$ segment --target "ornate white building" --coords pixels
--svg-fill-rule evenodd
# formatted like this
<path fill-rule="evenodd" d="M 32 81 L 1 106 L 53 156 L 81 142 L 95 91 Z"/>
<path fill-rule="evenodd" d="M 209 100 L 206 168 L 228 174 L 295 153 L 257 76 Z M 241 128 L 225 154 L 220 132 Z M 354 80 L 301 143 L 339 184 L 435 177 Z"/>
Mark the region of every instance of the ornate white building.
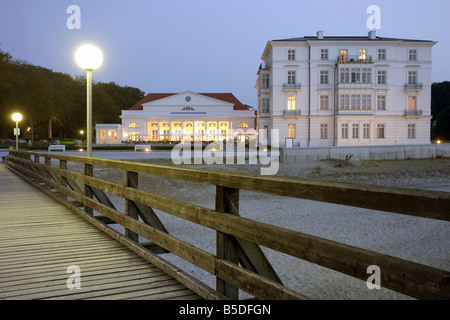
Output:
<path fill-rule="evenodd" d="M 376 36 L 375 31 L 370 31 L 368 36 L 324 36 L 322 30 L 315 36 L 268 41 L 261 58 L 263 62 L 259 68 L 256 87 L 258 96 L 257 129 L 264 129 L 279 129 L 280 146 L 308 147 L 335 146 L 430 144 L 431 98 L 431 48 L 436 42 L 430 41 L 387 38 Z"/>
<path fill-rule="evenodd" d="M 217 141 L 237 139 L 245 139 L 254 133 L 256 116 L 254 110 L 243 104 L 232 93 L 196 93 L 188 91 L 180 93 L 150 93 L 128 110 L 123 110 L 121 116 L 122 124 L 96 124 L 96 144 L 116 144 L 124 142 L 165 142 L 188 141 Z"/>

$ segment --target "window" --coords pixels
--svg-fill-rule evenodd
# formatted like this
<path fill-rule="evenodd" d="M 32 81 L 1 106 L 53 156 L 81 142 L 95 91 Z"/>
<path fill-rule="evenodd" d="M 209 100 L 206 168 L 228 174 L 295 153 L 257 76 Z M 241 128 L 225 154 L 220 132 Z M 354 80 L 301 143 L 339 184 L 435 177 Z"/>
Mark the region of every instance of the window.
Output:
<path fill-rule="evenodd" d="M 261 80 L 262 78 L 261 82 L 262 81 L 261 85 L 262 89 L 268 89 L 269 87 L 269 74 L 265 73 L 261 75 L 263 76 L 262 77 Z"/>
<path fill-rule="evenodd" d="M 295 84 L 295 80 L 296 72 L 294 71 L 288 71 L 288 84 Z"/>
<path fill-rule="evenodd" d="M 191 111 L 196 110 L 194 108 L 187 106 L 189 107 L 186 107 L 182 108 L 183 111 L 187 110 Z"/>
<path fill-rule="evenodd" d="M 348 124 L 342 124 L 341 129 L 341 134 L 343 139 L 347 139 L 348 137 Z"/>
<path fill-rule="evenodd" d="M 296 110 L 296 96 L 288 96 L 288 110 Z"/>
<path fill-rule="evenodd" d="M 288 124 L 288 138 L 295 138 L 295 124 Z"/>
<path fill-rule="evenodd" d="M 416 110 L 417 104 L 417 96 L 408 96 L 408 110 L 412 111 Z"/>
<path fill-rule="evenodd" d="M 361 108 L 361 96 L 359 95 L 351 95 L 351 109 L 353 110 L 357 110 Z"/>
<path fill-rule="evenodd" d="M 242 122 L 237 126 L 240 128 L 248 128 L 248 124 L 244 122 Z"/>
<path fill-rule="evenodd" d="M 351 75 L 350 80 L 351 78 L 351 83 L 359 83 L 360 81 L 360 68 L 351 68 Z"/>
<path fill-rule="evenodd" d="M 416 125 L 414 124 L 408 124 L 408 139 L 415 139 L 416 137 Z"/>
<path fill-rule="evenodd" d="M 377 110 L 386 110 L 386 95 L 378 95 L 377 98 Z"/>
<path fill-rule="evenodd" d="M 385 84 L 387 83 L 386 78 L 386 71 L 377 71 L 377 84 Z"/>
<path fill-rule="evenodd" d="M 362 95 L 361 98 L 361 109 L 366 110 L 371 110 L 371 96 L 370 94 L 368 95 Z"/>
<path fill-rule="evenodd" d="M 371 83 L 371 69 L 369 68 L 362 68 L 361 71 L 361 82 L 364 83 Z"/>
<path fill-rule="evenodd" d="M 354 139 L 358 139 L 359 137 L 359 124 L 353 124 L 352 127 L 352 138 Z"/>
<path fill-rule="evenodd" d="M 261 107 L 261 112 L 265 113 L 269 112 L 269 99 L 267 98 L 262 98 L 261 101 L 262 109 Z"/>
<path fill-rule="evenodd" d="M 413 49 L 410 49 L 408 52 L 408 60 L 411 61 L 416 61 L 417 59 L 417 50 Z"/>
<path fill-rule="evenodd" d="M 345 49 L 341 49 L 340 52 L 340 62 L 346 62 L 347 58 L 347 50 Z"/>
<path fill-rule="evenodd" d="M 367 50 L 365 49 L 359 49 L 359 56 L 358 54 L 359 60 L 366 60 L 367 56 Z"/>
<path fill-rule="evenodd" d="M 327 71 L 320 71 L 320 84 L 328 84 L 329 82 L 329 72 Z"/>
<path fill-rule="evenodd" d="M 288 71 L 288 84 L 296 84 L 296 71 Z"/>
<path fill-rule="evenodd" d="M 328 137 L 328 124 L 320 124 L 320 138 L 323 139 L 327 139 Z"/>
<path fill-rule="evenodd" d="M 365 139 L 369 139 L 370 137 L 370 124 L 363 124 L 363 138 Z"/>
<path fill-rule="evenodd" d="M 386 49 L 378 49 L 378 60 L 386 60 Z"/>
<path fill-rule="evenodd" d="M 346 94 L 341 94 L 340 97 L 340 109 L 347 109 L 347 111 L 350 107 L 350 95 Z"/>
<path fill-rule="evenodd" d="M 408 84 L 417 84 L 417 72 L 415 71 L 409 71 L 408 74 Z"/>
<path fill-rule="evenodd" d="M 328 110 L 329 108 L 329 96 L 327 95 L 321 95 L 320 98 L 320 110 Z"/>
<path fill-rule="evenodd" d="M 320 56 L 322 61 L 323 60 L 328 60 L 328 49 L 321 49 Z"/>
<path fill-rule="evenodd" d="M 385 137 L 385 125 L 383 124 L 377 124 L 377 138 L 380 139 L 384 139 Z"/>
<path fill-rule="evenodd" d="M 371 69 L 369 68 L 341 68 L 340 71 L 340 82 L 343 83 L 371 83 Z"/>
<path fill-rule="evenodd" d="M 289 50 L 288 51 L 288 60 L 295 60 L 295 50 L 291 49 Z"/>
<path fill-rule="evenodd" d="M 134 122 L 132 123 L 127 127 L 132 128 L 138 128 L 138 127 L 137 123 Z"/>

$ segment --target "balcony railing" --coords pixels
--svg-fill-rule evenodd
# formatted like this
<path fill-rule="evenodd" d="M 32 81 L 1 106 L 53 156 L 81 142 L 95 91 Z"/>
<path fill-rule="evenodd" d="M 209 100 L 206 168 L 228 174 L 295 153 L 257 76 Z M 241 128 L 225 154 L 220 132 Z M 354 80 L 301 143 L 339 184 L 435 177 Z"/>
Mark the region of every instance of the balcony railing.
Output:
<path fill-rule="evenodd" d="M 408 84 L 409 83 L 405 84 L 405 90 L 419 90 L 423 89 L 423 85 L 422 83 Z"/>
<path fill-rule="evenodd" d="M 405 116 L 422 116 L 423 112 L 421 109 L 417 109 L 413 110 L 405 110 Z"/>
<path fill-rule="evenodd" d="M 357 63 L 372 62 L 372 56 L 370 55 L 339 55 L 337 58 L 337 62 L 346 63 Z"/>
<path fill-rule="evenodd" d="M 301 116 L 301 110 L 283 110 L 283 116 Z"/>
<path fill-rule="evenodd" d="M 301 84 L 285 84 L 287 83 L 283 84 L 283 90 L 300 90 L 301 88 Z"/>

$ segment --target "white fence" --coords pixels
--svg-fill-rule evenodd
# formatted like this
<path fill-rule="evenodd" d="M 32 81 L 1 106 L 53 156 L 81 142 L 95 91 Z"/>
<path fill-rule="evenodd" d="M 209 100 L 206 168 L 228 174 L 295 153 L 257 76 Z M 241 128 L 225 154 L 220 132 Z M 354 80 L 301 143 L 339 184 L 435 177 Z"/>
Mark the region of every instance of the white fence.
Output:
<path fill-rule="evenodd" d="M 280 162 L 290 163 L 307 160 L 319 160 L 331 158 L 344 160 L 349 156 L 353 160 L 394 160 L 415 159 L 446 158 L 450 157 L 450 144 L 431 144 L 429 145 L 414 145 L 392 146 L 370 146 L 348 147 L 335 147 L 313 148 L 280 148 Z"/>

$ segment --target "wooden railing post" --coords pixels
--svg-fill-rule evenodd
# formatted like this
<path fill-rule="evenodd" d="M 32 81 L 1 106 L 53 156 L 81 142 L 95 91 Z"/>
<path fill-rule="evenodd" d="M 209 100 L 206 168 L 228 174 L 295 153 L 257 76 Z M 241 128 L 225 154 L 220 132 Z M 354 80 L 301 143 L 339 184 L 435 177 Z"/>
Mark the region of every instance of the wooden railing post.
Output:
<path fill-rule="evenodd" d="M 93 175 L 93 165 L 84 163 L 84 175 L 92 177 Z M 84 187 L 84 194 L 86 197 L 93 198 L 93 193 L 92 188 L 88 185 L 85 184 Z M 93 211 L 92 209 L 85 205 L 84 207 L 85 213 L 86 211 L 89 215 L 93 216 Z"/>
<path fill-rule="evenodd" d="M 67 160 L 59 160 L 60 165 L 60 169 L 67 170 Z M 60 177 L 60 184 L 63 188 L 67 188 L 67 182 L 65 178 L 61 176 Z M 63 193 L 61 193 L 62 198 L 65 200 L 67 200 L 67 196 Z"/>
<path fill-rule="evenodd" d="M 216 252 L 217 258 L 226 260 L 236 264 L 236 266 L 239 262 L 239 250 L 236 241 L 233 237 L 218 231 L 216 234 Z M 239 203 L 239 189 L 229 188 L 228 187 L 216 186 L 216 211 L 227 213 L 231 213 L 233 209 L 238 211 Z M 220 293 L 229 298 L 234 300 L 238 300 L 238 288 L 217 277 L 216 280 L 216 290 Z"/>
<path fill-rule="evenodd" d="M 138 173 L 136 172 L 125 171 L 125 187 L 138 188 Z M 138 211 L 135 205 L 133 205 L 131 201 L 125 198 L 125 215 L 135 219 L 138 219 Z M 130 239 L 136 242 L 138 242 L 138 234 L 127 229 L 125 229 L 125 235 Z"/>

